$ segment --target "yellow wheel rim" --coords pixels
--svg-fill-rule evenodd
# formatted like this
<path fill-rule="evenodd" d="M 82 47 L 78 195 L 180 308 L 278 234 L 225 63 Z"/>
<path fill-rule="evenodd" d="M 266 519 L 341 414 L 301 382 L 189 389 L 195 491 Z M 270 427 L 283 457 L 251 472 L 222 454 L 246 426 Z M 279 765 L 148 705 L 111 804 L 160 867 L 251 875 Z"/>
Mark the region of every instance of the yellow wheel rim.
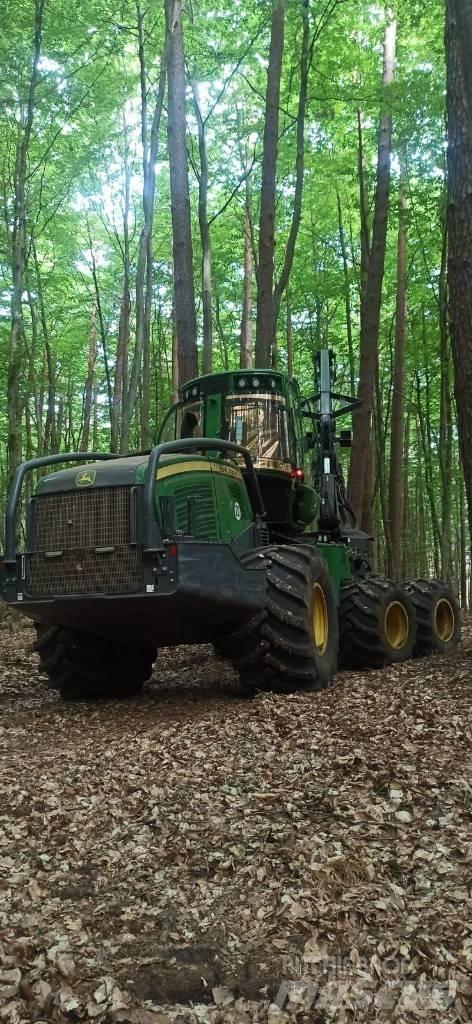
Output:
<path fill-rule="evenodd" d="M 323 655 L 326 649 L 328 641 L 328 616 L 325 596 L 322 588 L 319 583 L 315 583 L 313 589 L 312 619 L 313 635 L 314 644 L 318 654 Z"/>
<path fill-rule="evenodd" d="M 407 643 L 409 632 L 409 621 L 407 612 L 405 607 L 400 601 L 393 601 L 387 606 L 384 617 L 384 630 L 389 646 L 396 650 L 400 650 Z"/>
<path fill-rule="evenodd" d="M 455 622 L 455 617 L 453 608 L 449 601 L 444 598 L 440 598 L 436 604 L 434 612 L 434 625 L 438 638 L 443 642 L 448 642 L 451 638 L 454 632 Z"/>

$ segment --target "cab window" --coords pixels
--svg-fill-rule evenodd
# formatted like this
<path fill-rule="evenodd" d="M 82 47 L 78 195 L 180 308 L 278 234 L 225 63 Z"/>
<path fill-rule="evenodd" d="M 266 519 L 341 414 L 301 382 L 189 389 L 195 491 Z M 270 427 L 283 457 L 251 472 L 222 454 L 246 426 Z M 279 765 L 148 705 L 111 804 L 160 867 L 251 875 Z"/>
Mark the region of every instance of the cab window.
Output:
<path fill-rule="evenodd" d="M 159 443 L 163 443 L 169 441 L 203 436 L 204 414 L 204 409 L 203 400 L 185 404 L 179 403 L 171 408 L 164 419 L 160 429 L 158 439 Z"/>

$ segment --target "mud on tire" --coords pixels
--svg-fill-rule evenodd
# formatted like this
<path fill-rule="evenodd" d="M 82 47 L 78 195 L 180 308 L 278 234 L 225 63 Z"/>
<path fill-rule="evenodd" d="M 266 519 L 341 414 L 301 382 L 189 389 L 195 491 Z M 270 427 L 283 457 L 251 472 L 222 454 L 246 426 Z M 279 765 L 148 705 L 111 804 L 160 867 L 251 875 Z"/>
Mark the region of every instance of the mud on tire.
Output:
<path fill-rule="evenodd" d="M 412 657 L 416 638 L 416 619 L 414 606 L 410 597 L 400 585 L 381 577 L 372 577 L 367 579 L 350 581 L 341 587 L 341 600 L 339 612 L 340 632 L 340 660 L 343 668 L 381 667 L 390 663 L 400 662 Z"/>
<path fill-rule="evenodd" d="M 266 597 L 265 610 L 234 633 L 218 640 L 218 648 L 223 655 L 231 660 L 239 674 L 240 692 L 248 694 L 257 690 L 289 693 L 299 690 L 319 690 L 327 686 L 337 668 L 338 638 L 337 613 L 333 591 L 326 565 L 317 552 L 305 545 L 281 546 L 253 551 L 245 560 L 246 568 L 264 563 L 266 574 Z"/>
<path fill-rule="evenodd" d="M 132 696 L 141 690 L 144 682 L 150 677 L 156 653 L 153 649 L 127 649 L 108 640 L 58 626 L 44 626 L 36 623 L 37 640 L 34 646 L 39 655 L 39 671 L 47 676 L 49 688 L 58 689 L 63 698 L 88 698 L 92 697 L 113 698 Z"/>
<path fill-rule="evenodd" d="M 414 605 L 417 619 L 417 634 L 414 652 L 415 656 L 422 656 L 434 653 L 450 653 L 456 649 L 461 637 L 461 615 L 459 603 L 455 593 L 449 585 L 439 580 L 428 580 L 421 578 L 406 582 L 405 587 Z"/>

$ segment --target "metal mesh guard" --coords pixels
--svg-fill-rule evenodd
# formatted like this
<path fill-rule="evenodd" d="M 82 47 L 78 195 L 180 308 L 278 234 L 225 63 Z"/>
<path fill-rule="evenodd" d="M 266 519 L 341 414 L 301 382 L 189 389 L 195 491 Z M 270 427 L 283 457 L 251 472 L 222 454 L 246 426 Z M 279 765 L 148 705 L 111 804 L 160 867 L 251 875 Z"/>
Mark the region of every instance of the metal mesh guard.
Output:
<path fill-rule="evenodd" d="M 28 593 L 34 596 L 48 596 L 137 592 L 142 586 L 142 570 L 141 549 L 130 545 L 130 505 L 131 489 L 127 487 L 113 487 L 40 495 L 35 498 L 32 526 L 28 540 L 28 555 L 26 561 L 26 584 Z"/>

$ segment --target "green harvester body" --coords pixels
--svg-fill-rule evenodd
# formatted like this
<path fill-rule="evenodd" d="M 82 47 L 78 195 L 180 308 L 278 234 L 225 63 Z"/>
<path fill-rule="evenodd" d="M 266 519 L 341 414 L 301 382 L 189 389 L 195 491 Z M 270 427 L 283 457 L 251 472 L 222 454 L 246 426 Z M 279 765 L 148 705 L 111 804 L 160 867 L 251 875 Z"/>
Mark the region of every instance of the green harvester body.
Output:
<path fill-rule="evenodd" d="M 18 466 L 8 499 L 5 552 L 0 575 L 2 599 L 36 622 L 44 669 L 62 691 L 62 678 L 88 673 L 81 642 L 88 643 L 92 660 L 111 657 L 114 669 L 100 669 L 111 691 L 113 676 L 119 669 L 125 693 L 126 662 L 117 651 L 154 653 L 162 646 L 211 642 L 237 666 L 241 679 L 269 688 L 294 673 L 295 684 L 326 685 L 335 670 L 338 650 L 337 609 L 345 599 L 346 611 L 338 613 L 340 629 L 345 623 L 346 646 L 365 663 L 379 664 L 398 654 L 412 655 L 414 640 L 411 601 L 387 581 L 373 581 L 369 551 L 371 539 L 359 529 L 346 496 L 337 450 L 350 445 L 350 431 L 336 433 L 337 419 L 353 410 L 358 400 L 333 392 L 333 358 L 326 349 L 318 355 L 319 392 L 304 399 L 296 380 L 280 371 L 250 369 L 205 375 L 183 384 L 178 402 L 167 412 L 153 450 L 124 457 L 103 453 L 58 454 L 33 460 Z M 32 496 L 21 506 L 25 479 L 33 471 L 37 478 Z M 247 657 L 238 660 L 240 646 L 248 650 Z M 20 519 L 24 541 L 19 543 Z"/>

